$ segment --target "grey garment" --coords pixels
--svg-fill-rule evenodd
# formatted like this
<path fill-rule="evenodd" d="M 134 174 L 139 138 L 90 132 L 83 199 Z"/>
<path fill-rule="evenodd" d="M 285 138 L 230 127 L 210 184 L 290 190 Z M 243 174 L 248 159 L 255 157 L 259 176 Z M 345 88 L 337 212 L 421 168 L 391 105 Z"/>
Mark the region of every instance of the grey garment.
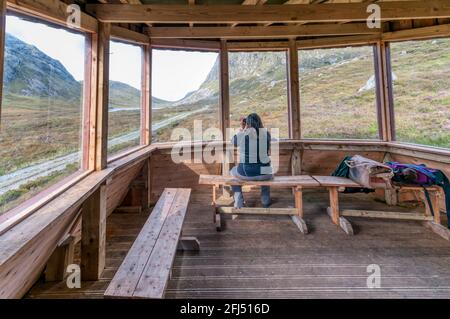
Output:
<path fill-rule="evenodd" d="M 273 179 L 273 174 L 269 174 L 253 176 L 246 176 L 239 174 L 237 169 L 238 167 L 239 166 L 234 166 L 230 171 L 230 173 L 232 176 L 241 180 L 250 181 L 264 181 Z"/>
<path fill-rule="evenodd" d="M 263 175 L 248 177 L 250 176 L 244 176 L 240 175 L 237 171 L 237 165 L 230 170 L 230 174 L 234 177 L 242 180 L 255 181 L 263 181 L 272 179 L 274 175 Z M 232 188 L 234 195 L 234 208 L 242 208 L 245 202 L 244 197 L 242 191 L 242 187 L 239 185 L 233 185 Z M 261 186 L 261 202 L 264 208 L 270 206 L 271 201 L 270 196 L 270 186 Z"/>
<path fill-rule="evenodd" d="M 271 136 L 267 129 L 263 128 L 259 129 L 259 136 L 254 128 L 248 128 L 243 130 L 239 130 L 233 137 L 231 142 L 234 146 L 238 147 L 239 155 L 239 163 L 259 163 L 266 164 L 270 163 L 269 153 Z"/>

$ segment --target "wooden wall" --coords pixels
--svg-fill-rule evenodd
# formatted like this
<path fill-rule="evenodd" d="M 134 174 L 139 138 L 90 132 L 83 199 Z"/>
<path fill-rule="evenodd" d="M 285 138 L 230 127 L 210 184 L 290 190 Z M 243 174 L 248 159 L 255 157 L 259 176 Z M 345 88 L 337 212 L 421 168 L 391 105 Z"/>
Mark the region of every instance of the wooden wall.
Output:
<path fill-rule="evenodd" d="M 128 169 L 124 171 L 119 173 L 110 180 L 107 184 L 107 216 L 109 216 L 122 202 L 127 194 L 131 184 L 138 174 L 139 174 L 143 167 L 144 163 L 141 162 L 136 164 Z"/>
<path fill-rule="evenodd" d="M 179 164 L 175 164 L 172 160 L 169 150 L 159 150 L 151 155 L 152 195 L 153 201 L 157 199 L 165 187 L 189 187 L 194 189 L 198 189 L 205 186 L 198 185 L 198 178 L 200 174 L 222 174 L 221 164 L 217 163 L 213 164 L 199 163 L 194 163 L 192 154 L 191 159 Z M 343 159 L 348 155 L 361 155 L 381 162 L 385 156 L 385 152 L 378 150 L 366 150 L 366 146 L 361 146 L 359 150 L 354 148 L 339 150 L 325 148 L 320 150 L 305 149 L 301 150 L 301 165 L 303 174 L 330 175 Z M 279 169 L 276 175 L 291 175 L 291 160 L 293 149 L 288 142 L 280 147 L 279 154 Z M 237 153 L 233 158 L 237 161 Z"/>
<path fill-rule="evenodd" d="M 61 239 L 70 229 L 81 207 L 77 207 L 51 220 L 53 211 L 51 209 L 46 212 L 39 211 L 28 218 L 31 223 L 21 223 L 3 235 L 0 240 L 0 245 L 4 247 L 3 243 L 11 243 L 24 241 L 23 245 L 20 245 L 20 249 L 12 251 L 1 251 L 1 258 L 7 261 L 1 264 L 0 271 L 0 299 L 11 298 L 20 298 L 26 293 L 40 276 L 48 260 Z M 44 232 L 33 234 L 34 230 L 28 227 L 30 224 L 49 223 Z"/>
<path fill-rule="evenodd" d="M 194 189 L 206 186 L 198 186 L 198 178 L 200 174 L 221 174 L 221 165 L 218 163 L 212 164 L 200 163 L 196 163 L 192 160 L 195 155 L 191 154 L 191 160 L 188 160 L 181 163 L 173 163 L 170 153 L 166 151 L 157 151 L 151 155 L 150 165 L 151 177 L 152 201 L 155 201 L 160 195 L 166 187 L 188 187 Z"/>

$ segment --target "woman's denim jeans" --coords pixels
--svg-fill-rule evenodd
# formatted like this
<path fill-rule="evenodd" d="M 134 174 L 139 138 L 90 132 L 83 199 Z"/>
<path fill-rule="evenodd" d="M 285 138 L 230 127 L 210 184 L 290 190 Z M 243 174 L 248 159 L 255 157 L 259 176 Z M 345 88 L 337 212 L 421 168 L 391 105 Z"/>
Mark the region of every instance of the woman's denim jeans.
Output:
<path fill-rule="evenodd" d="M 231 169 L 230 174 L 234 177 L 244 180 L 253 181 L 263 181 L 272 179 L 274 175 L 243 176 L 237 172 L 237 167 L 236 166 Z M 231 187 L 234 194 L 234 208 L 242 208 L 244 205 L 244 197 L 242 191 L 242 186 L 236 185 Z M 270 198 L 270 186 L 261 186 L 261 202 L 264 207 L 268 207 L 271 201 Z"/>

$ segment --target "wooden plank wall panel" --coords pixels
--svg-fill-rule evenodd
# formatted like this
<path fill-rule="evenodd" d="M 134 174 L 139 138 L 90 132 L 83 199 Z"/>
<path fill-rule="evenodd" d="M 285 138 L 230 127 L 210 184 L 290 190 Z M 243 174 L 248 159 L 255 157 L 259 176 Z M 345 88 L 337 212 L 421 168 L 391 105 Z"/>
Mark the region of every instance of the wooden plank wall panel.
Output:
<path fill-rule="evenodd" d="M 28 241 L 13 257 L 0 266 L 0 299 L 13 298 L 21 298 L 32 286 L 39 277 L 44 269 L 46 264 L 60 240 L 69 230 L 81 207 L 77 207 L 65 213 L 57 218 L 42 232 L 37 235 L 32 241 Z M 14 234 L 10 232 L 12 237 L 9 239 L 9 232 L 2 236 L 2 240 L 19 240 L 19 234 L 28 231 L 20 224 L 16 226 Z M 37 214 L 30 218 L 38 218 Z"/>
<path fill-rule="evenodd" d="M 144 163 L 142 162 L 135 165 L 127 170 L 120 173 L 113 177 L 111 182 L 108 183 L 106 193 L 107 191 L 107 216 L 109 216 L 121 203 L 127 194 L 129 189 L 132 182 L 137 176 L 143 167 Z"/>
<path fill-rule="evenodd" d="M 372 151 L 356 151 L 352 150 L 344 151 L 318 150 L 304 150 L 303 153 L 301 166 L 304 174 L 325 175 L 330 175 L 344 158 L 348 155 L 359 155 L 378 161 L 383 161 L 384 152 Z"/>
<path fill-rule="evenodd" d="M 198 176 L 201 174 L 221 174 L 220 167 L 220 163 L 216 164 L 211 164 L 187 162 L 179 164 L 175 164 L 172 160 L 171 155 L 158 152 L 152 155 L 151 167 L 152 177 L 152 200 L 157 199 L 160 195 L 165 187 L 189 187 L 195 190 L 206 186 L 198 186 Z M 382 161 L 384 156 L 384 152 L 378 151 L 357 151 L 351 150 L 347 151 L 325 150 L 304 150 L 302 157 L 302 170 L 307 173 L 322 175 L 330 175 L 339 164 L 345 156 L 358 154 L 378 161 Z M 292 150 L 282 148 L 279 152 L 279 169 L 276 175 L 291 175 L 291 160 Z M 237 155 L 234 160 L 237 161 Z"/>
<path fill-rule="evenodd" d="M 186 162 L 177 164 L 173 162 L 170 154 L 154 153 L 151 159 L 152 197 L 152 201 L 158 199 L 165 187 L 172 187 L 174 188 L 181 187 L 197 189 L 208 187 L 206 186 L 198 186 L 198 179 L 200 174 L 212 174 L 221 175 L 221 167 L 220 163 L 208 164 L 202 163 Z"/>

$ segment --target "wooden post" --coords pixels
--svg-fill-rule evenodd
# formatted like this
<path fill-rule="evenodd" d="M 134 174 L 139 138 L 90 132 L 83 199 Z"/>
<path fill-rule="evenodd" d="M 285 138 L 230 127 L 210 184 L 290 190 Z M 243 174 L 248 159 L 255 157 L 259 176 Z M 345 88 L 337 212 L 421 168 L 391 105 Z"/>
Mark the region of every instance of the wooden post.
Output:
<path fill-rule="evenodd" d="M 393 206 L 397 205 L 398 203 L 398 194 L 396 189 L 394 188 L 390 189 L 386 188 L 385 191 L 385 200 L 388 205 Z M 383 159 L 383 162 L 388 162 L 392 161 L 392 158 L 390 153 L 386 153 Z"/>
<path fill-rule="evenodd" d="M 230 137 L 226 135 L 226 131 L 230 124 L 230 108 L 229 85 L 229 76 L 228 53 L 227 44 L 226 40 L 221 40 L 220 53 L 220 126 L 223 136 L 224 140 L 228 140 Z"/>
<path fill-rule="evenodd" d="M 142 64 L 141 97 L 141 144 L 146 145 L 151 144 L 152 134 L 152 107 L 151 84 L 151 69 L 152 53 L 151 44 L 143 46 L 142 51 Z"/>
<path fill-rule="evenodd" d="M 380 138 L 384 141 L 390 141 L 395 140 L 395 127 L 394 122 L 393 99 L 392 74 L 390 59 L 390 53 L 389 44 L 382 42 L 378 42 L 374 51 L 375 55 L 375 77 L 377 85 L 377 96 L 378 114 L 380 130 Z"/>
<path fill-rule="evenodd" d="M 98 22 L 97 49 L 97 77 L 96 120 L 95 155 L 95 170 L 101 170 L 107 167 L 107 152 L 108 130 L 108 108 L 109 86 L 109 59 L 110 37 L 111 25 L 107 23 Z"/>
<path fill-rule="evenodd" d="M 73 237 L 68 237 L 67 242 L 58 246 L 55 250 L 47 263 L 45 271 L 45 281 L 49 282 L 56 281 L 63 281 L 65 277 L 66 273 L 67 266 L 73 263 L 74 258 L 75 242 Z"/>
<path fill-rule="evenodd" d="M 301 163 L 301 150 L 295 147 L 292 152 L 291 159 L 291 175 L 295 176 L 296 175 L 300 175 L 302 174 Z"/>
<path fill-rule="evenodd" d="M 298 52 L 297 47 L 295 39 L 289 39 L 288 60 L 287 66 L 288 80 L 288 105 L 289 113 L 288 111 L 289 121 L 289 135 L 291 139 L 301 139 L 300 116 L 300 108 L 299 75 Z"/>
<path fill-rule="evenodd" d="M 228 51 L 227 44 L 226 40 L 221 40 L 220 51 L 220 127 L 224 141 L 228 141 L 231 137 L 227 135 L 227 130 L 230 126 L 230 108 L 229 85 L 229 74 L 228 55 Z M 229 155 L 227 151 L 226 144 L 223 151 L 222 175 L 229 175 L 230 166 L 229 159 Z M 231 197 L 231 192 L 229 188 L 223 187 L 223 196 L 227 198 Z"/>
<path fill-rule="evenodd" d="M 81 247 L 81 274 L 83 280 L 98 280 L 103 272 L 105 265 L 106 226 L 106 185 L 104 184 L 99 187 L 86 201 L 83 205 L 82 210 L 82 224 Z"/>
<path fill-rule="evenodd" d="M 4 70 L 5 47 L 5 39 L 6 17 L 6 5 L 7 1 L 5 0 L 0 0 L 0 128 L 1 126 L 2 104 L 2 99 L 3 77 Z"/>
<path fill-rule="evenodd" d="M 85 39 L 85 80 L 83 84 L 84 88 L 83 101 L 83 125 L 82 146 L 83 150 L 82 155 L 82 170 L 95 170 L 95 152 L 96 130 L 96 116 L 97 94 L 97 69 L 98 65 L 97 61 L 98 39 L 97 34 L 86 34 Z"/>

